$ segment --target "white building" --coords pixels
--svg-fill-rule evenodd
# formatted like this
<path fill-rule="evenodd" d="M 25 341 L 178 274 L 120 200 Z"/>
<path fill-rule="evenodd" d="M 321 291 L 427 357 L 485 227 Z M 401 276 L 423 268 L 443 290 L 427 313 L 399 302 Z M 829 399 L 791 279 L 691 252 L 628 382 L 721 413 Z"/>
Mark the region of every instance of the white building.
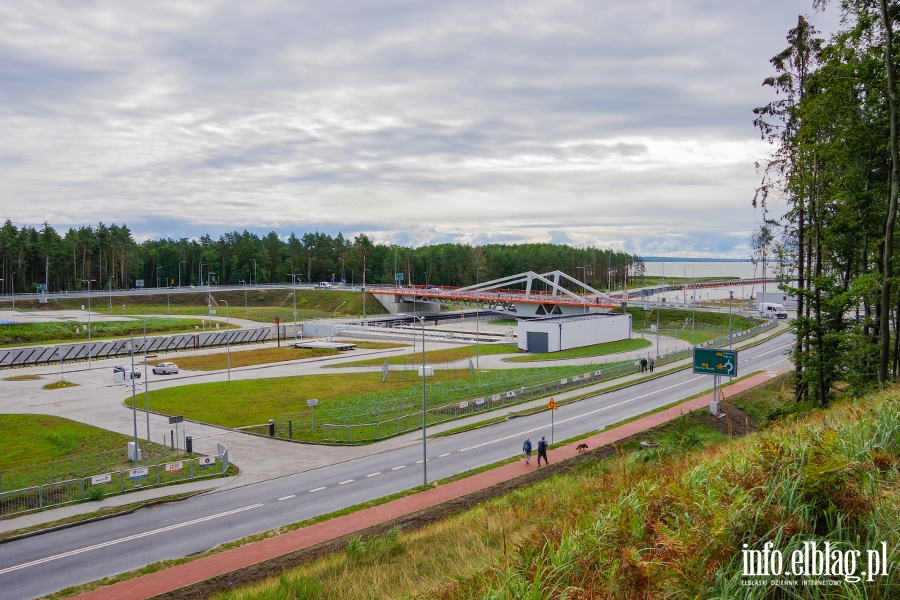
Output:
<path fill-rule="evenodd" d="M 782 304 L 787 310 L 796 310 L 797 306 L 797 300 L 796 296 L 789 295 L 785 292 L 779 290 L 772 292 L 757 292 L 757 302 L 760 306 L 763 303 Z"/>
<path fill-rule="evenodd" d="M 591 314 L 557 317 L 518 321 L 518 349 L 532 353 L 547 353 L 587 346 L 630 338 L 632 330 L 631 315 L 625 314 Z"/>

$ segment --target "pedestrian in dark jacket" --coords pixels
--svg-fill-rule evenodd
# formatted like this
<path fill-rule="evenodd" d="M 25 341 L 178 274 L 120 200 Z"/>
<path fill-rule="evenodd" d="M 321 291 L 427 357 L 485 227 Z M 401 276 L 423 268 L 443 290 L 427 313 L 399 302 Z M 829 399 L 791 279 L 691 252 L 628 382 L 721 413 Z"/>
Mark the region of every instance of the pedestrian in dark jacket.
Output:
<path fill-rule="evenodd" d="M 540 467 L 540 462 L 542 457 L 544 459 L 545 465 L 548 465 L 549 463 L 547 456 L 548 443 L 543 435 L 537 445 L 538 457 L 538 464 Z"/>
<path fill-rule="evenodd" d="M 641 372 L 646 372 L 648 363 L 647 359 L 642 358 L 640 361 Z"/>
<path fill-rule="evenodd" d="M 530 464 L 530 460 L 532 453 L 532 444 L 529 437 L 527 437 L 523 445 L 523 451 L 525 455 L 525 460 L 526 464 Z"/>

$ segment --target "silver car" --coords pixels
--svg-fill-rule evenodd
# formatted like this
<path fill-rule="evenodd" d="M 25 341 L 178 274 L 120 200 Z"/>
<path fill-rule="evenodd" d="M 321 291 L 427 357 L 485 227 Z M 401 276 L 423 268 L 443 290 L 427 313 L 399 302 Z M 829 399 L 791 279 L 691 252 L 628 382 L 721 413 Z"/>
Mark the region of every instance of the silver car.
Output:
<path fill-rule="evenodd" d="M 176 364 L 169 362 L 164 362 L 157 365 L 153 366 L 152 371 L 155 374 L 176 374 L 180 371 Z"/>

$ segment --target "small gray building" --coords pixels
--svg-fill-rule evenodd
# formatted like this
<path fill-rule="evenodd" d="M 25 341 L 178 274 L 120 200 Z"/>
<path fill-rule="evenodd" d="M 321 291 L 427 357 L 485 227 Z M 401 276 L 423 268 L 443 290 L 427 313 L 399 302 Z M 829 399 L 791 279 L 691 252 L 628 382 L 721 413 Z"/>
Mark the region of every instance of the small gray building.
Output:
<path fill-rule="evenodd" d="M 631 338 L 632 329 L 631 315 L 627 314 L 591 314 L 544 318 L 518 321 L 518 349 L 532 353 L 547 353 Z"/>

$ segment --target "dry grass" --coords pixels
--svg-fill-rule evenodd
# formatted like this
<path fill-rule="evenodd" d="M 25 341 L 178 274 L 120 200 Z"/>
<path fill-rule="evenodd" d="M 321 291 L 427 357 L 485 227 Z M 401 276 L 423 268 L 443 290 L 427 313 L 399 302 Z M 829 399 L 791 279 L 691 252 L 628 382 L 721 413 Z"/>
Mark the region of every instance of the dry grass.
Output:
<path fill-rule="evenodd" d="M 325 349 L 298 349 L 290 347 L 268 348 L 249 350 L 230 351 L 230 364 L 232 368 L 313 358 L 337 355 L 340 351 Z M 180 369 L 204 371 L 209 371 L 226 369 L 228 365 L 228 352 L 218 352 L 213 354 L 180 357 L 177 362 Z M 158 360 L 147 363 L 153 365 L 168 361 Z"/>
<path fill-rule="evenodd" d="M 22 381 L 39 380 L 44 378 L 36 375 L 18 375 L 16 376 L 7 377 L 2 379 L 4 381 Z"/>

